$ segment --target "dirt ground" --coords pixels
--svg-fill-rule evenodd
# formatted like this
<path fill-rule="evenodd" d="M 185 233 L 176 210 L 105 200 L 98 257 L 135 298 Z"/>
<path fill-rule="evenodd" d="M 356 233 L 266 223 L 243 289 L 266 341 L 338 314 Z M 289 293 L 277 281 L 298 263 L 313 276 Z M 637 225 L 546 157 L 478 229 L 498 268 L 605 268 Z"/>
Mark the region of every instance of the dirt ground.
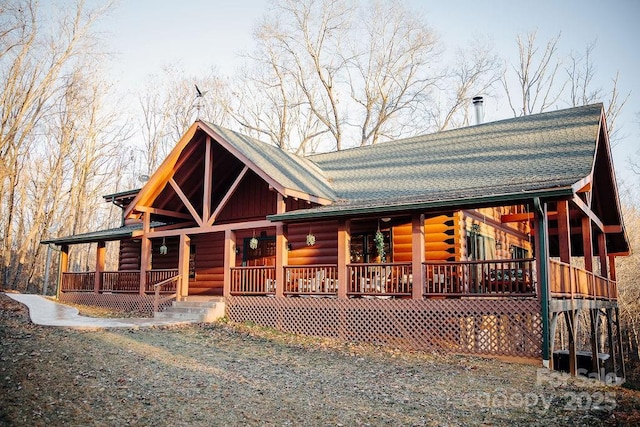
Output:
<path fill-rule="evenodd" d="M 88 331 L 38 326 L 30 324 L 27 309 L 0 293 L 0 426 L 86 426 L 163 425 L 186 426 L 237 425 L 333 425 L 338 426 L 383 425 L 451 426 L 466 425 L 636 425 L 640 419 L 640 394 L 620 387 L 610 387 L 541 370 L 536 366 L 465 356 L 402 352 L 393 349 L 296 336 L 254 326 L 222 323 L 160 328 Z"/>

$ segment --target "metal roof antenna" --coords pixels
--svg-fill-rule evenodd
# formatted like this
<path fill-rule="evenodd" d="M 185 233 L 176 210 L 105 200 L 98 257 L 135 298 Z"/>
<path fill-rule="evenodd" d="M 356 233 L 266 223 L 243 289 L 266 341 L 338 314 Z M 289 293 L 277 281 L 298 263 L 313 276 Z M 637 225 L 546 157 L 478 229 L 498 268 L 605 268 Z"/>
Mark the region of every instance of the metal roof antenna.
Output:
<path fill-rule="evenodd" d="M 482 124 L 484 121 L 484 108 L 483 104 L 484 100 L 483 96 L 475 96 L 472 100 L 475 112 L 475 115 L 476 125 Z"/>

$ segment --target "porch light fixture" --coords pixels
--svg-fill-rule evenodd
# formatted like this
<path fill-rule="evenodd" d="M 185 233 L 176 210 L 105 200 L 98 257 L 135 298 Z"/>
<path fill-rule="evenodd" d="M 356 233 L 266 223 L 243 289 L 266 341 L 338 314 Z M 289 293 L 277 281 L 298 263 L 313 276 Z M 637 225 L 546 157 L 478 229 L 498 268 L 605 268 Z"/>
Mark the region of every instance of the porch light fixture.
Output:
<path fill-rule="evenodd" d="M 255 236 L 255 229 L 253 232 L 253 237 L 250 239 L 249 244 L 250 249 L 254 250 L 257 249 L 258 245 L 258 240 Z"/>
<path fill-rule="evenodd" d="M 497 240 L 496 243 L 496 250 L 502 250 L 503 245 L 501 240 Z"/>
<path fill-rule="evenodd" d="M 166 255 L 168 250 L 167 246 L 166 245 L 165 239 L 163 236 L 163 240 L 162 244 L 159 249 L 159 253 L 162 255 Z"/>

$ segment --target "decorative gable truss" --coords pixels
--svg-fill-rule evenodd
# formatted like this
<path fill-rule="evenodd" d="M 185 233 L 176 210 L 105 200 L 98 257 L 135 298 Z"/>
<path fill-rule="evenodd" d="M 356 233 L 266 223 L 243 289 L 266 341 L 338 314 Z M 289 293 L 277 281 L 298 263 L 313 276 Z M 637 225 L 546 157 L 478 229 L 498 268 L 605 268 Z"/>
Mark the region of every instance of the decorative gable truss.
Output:
<path fill-rule="evenodd" d="M 327 198 L 311 195 L 298 189 L 286 187 L 277 181 L 257 164 L 236 145 L 229 141 L 213 128 L 202 122 L 197 122 L 192 125 L 158 169 L 124 212 L 124 217 L 127 222 L 144 222 L 158 221 L 168 225 L 157 227 L 153 231 L 160 231 L 178 228 L 210 228 L 218 219 L 242 183 L 251 174 L 265 182 L 268 189 L 277 192 L 279 200 L 290 197 L 320 204 L 331 203 Z M 284 213 L 284 203 L 277 203 L 273 213 Z M 143 233 L 147 234 L 149 230 L 145 225 Z"/>

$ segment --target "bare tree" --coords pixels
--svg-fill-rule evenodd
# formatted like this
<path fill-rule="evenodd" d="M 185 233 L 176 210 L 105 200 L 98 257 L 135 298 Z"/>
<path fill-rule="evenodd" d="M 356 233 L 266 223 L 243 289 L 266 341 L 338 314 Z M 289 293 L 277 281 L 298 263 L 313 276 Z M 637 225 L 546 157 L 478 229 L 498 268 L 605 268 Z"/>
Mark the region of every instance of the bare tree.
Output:
<path fill-rule="evenodd" d="M 557 103 L 563 95 L 568 81 L 559 71 L 562 63 L 558 50 L 560 34 L 548 40 L 542 50 L 536 41 L 537 31 L 527 33 L 525 40 L 519 34 L 516 39 L 519 53 L 518 63 L 511 66 L 517 81 L 517 87 L 514 89 L 507 73 L 503 76 L 502 83 L 514 116 L 521 116 L 545 111 Z"/>
<path fill-rule="evenodd" d="M 109 10 L 110 4 L 89 8 L 81 0 L 60 10 L 60 18 L 54 22 L 42 16 L 40 6 L 33 0 L 11 0 L 0 6 L 0 115 L 0 204 L 3 208 L 0 217 L 3 232 L 1 244 L 2 268 L 1 282 L 14 287 L 21 276 L 27 257 L 37 257 L 39 231 L 52 220 L 52 204 L 49 191 L 60 181 L 61 159 L 67 153 L 60 145 L 61 152 L 44 152 L 43 143 L 49 135 L 44 133 L 52 119 L 61 99 L 67 95 L 72 86 L 68 77 L 82 67 L 83 58 L 96 53 L 95 42 L 91 30 L 96 21 Z M 50 171 L 39 167 L 44 165 L 53 167 L 50 176 L 40 175 Z"/>
<path fill-rule="evenodd" d="M 500 81 L 503 71 L 499 59 L 487 42 L 475 39 L 468 48 L 459 50 L 457 54 L 456 63 L 448 70 L 444 86 L 442 99 L 431 103 L 431 108 L 426 109 L 430 114 L 429 123 L 438 131 L 469 125 L 468 108 L 474 96 L 482 94 L 490 95 L 495 83 Z"/>
<path fill-rule="evenodd" d="M 161 75 L 149 76 L 149 84 L 139 96 L 139 101 L 142 113 L 142 119 L 140 126 L 144 142 L 142 151 L 146 168 L 146 173 L 151 174 L 166 156 L 189 126 L 197 119 L 206 119 L 222 126 L 227 122 L 226 101 L 226 84 L 213 71 L 203 76 L 185 76 L 184 72 L 178 69 L 166 67 Z M 197 97 L 196 84 L 203 92 L 203 96 Z"/>
<path fill-rule="evenodd" d="M 271 11 L 260 24 L 255 34 L 257 48 L 248 58 L 256 63 L 238 92 L 240 100 L 233 103 L 232 114 L 239 124 L 257 135 L 267 135 L 275 144 L 293 151 L 305 152 L 319 145 L 324 149 L 342 149 L 349 146 L 373 144 L 386 139 L 394 139 L 422 131 L 443 129 L 463 122 L 470 99 L 479 92 L 487 91 L 497 79 L 499 67 L 497 57 L 487 48 L 459 54 L 460 63 L 449 69 L 441 64 L 442 50 L 433 30 L 424 23 L 422 16 L 401 0 L 384 1 L 288 0 L 274 0 Z"/>
<path fill-rule="evenodd" d="M 357 129 L 360 134 L 359 145 L 375 144 L 381 137 L 396 138 L 402 133 L 398 123 L 402 116 L 409 117 L 428 100 L 431 93 L 444 78 L 444 72 L 428 65 L 439 61 L 439 49 L 434 32 L 426 26 L 420 16 L 411 11 L 400 0 L 384 1 L 371 1 L 366 8 L 361 8 L 359 18 L 362 28 L 356 29 L 358 36 L 349 38 L 350 42 L 347 59 L 348 65 L 350 95 L 359 108 L 358 116 L 349 118 L 349 123 Z"/>

